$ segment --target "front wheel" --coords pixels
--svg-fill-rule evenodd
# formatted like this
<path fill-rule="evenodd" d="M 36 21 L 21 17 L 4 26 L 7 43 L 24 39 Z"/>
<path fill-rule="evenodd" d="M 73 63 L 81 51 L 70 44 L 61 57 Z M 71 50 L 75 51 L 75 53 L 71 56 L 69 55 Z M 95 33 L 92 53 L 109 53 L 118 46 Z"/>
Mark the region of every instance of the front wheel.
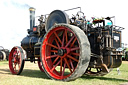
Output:
<path fill-rule="evenodd" d="M 59 24 L 53 27 L 48 31 L 44 37 L 41 48 L 41 55 L 43 66 L 45 72 L 48 76 L 49 77 L 56 80 L 70 81 L 82 76 L 87 68 L 89 64 L 90 58 L 90 45 L 88 41 L 88 39 L 84 32 L 79 28 L 75 26 L 71 25 L 63 24 Z"/>
<path fill-rule="evenodd" d="M 22 72 L 24 65 L 24 56 L 23 51 L 21 47 L 13 47 L 9 55 L 9 67 L 12 74 L 18 75 Z"/>

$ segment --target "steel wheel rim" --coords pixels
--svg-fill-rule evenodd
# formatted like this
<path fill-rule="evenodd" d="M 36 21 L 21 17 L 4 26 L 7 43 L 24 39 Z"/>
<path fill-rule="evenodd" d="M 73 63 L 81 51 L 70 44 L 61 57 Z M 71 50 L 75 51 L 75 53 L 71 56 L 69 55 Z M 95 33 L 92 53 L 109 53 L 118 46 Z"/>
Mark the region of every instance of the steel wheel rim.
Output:
<path fill-rule="evenodd" d="M 21 60 L 22 62 L 21 57 L 21 53 L 19 49 L 15 47 L 15 48 L 12 49 L 9 56 L 9 64 L 10 72 L 11 70 L 12 74 L 16 74 L 20 71 L 21 65 Z M 17 67 L 18 67 L 18 68 L 17 69 Z"/>
<path fill-rule="evenodd" d="M 77 37 L 74 32 L 70 29 L 62 26 L 58 27 L 55 27 L 57 28 L 51 30 L 46 36 L 43 42 L 42 49 L 41 48 L 42 52 L 41 52 L 42 57 L 43 65 L 45 69 L 49 74 L 51 76 L 56 79 L 64 79 L 70 76 L 75 70 L 76 69 L 79 62 L 79 58 L 80 52 L 79 53 L 80 47 L 79 42 Z M 59 67 L 59 72 L 57 69 L 58 65 Z M 68 73 L 65 71 L 68 70 Z M 74 64 L 75 63 L 77 64 Z"/>

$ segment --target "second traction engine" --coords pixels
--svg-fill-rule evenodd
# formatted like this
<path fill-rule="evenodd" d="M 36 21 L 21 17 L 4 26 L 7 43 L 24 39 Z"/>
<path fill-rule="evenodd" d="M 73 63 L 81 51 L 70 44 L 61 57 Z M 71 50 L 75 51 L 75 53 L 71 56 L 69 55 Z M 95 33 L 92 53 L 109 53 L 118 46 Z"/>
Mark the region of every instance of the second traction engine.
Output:
<path fill-rule="evenodd" d="M 30 29 L 26 30 L 28 31 L 28 35 L 21 41 L 21 47 L 15 46 L 17 47 L 13 47 L 10 53 L 9 58 L 9 63 L 10 71 L 14 74 L 18 75 L 22 72 L 24 65 L 24 61 L 29 61 L 33 62 L 38 61 L 38 65 L 41 71 L 45 72 L 49 78 L 56 79 L 54 80 L 70 81 L 82 76 L 83 75 L 102 76 L 108 74 L 113 68 L 117 68 L 118 67 L 122 64 L 122 60 L 121 56 L 123 55 L 121 50 L 120 52 L 119 48 L 121 47 L 121 30 L 125 28 L 113 25 L 112 17 L 108 17 L 99 19 L 92 17 L 91 21 L 86 20 L 86 18 L 80 7 L 66 10 L 65 11 L 57 10 L 52 11 L 49 15 L 41 15 L 39 19 L 38 18 L 39 24 L 40 25 L 35 26 L 35 10 L 32 6 L 30 9 L 29 7 L 30 15 Z M 70 19 L 66 12 L 75 9 L 80 8 L 80 11 L 75 15 L 73 15 Z M 26 53 L 26 58 L 25 55 L 25 51 Z"/>

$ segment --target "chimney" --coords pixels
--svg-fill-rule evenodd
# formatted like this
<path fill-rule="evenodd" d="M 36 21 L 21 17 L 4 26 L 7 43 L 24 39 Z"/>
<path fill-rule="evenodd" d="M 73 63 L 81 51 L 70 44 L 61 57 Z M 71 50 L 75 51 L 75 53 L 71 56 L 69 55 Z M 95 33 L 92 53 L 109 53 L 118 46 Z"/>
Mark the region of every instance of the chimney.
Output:
<path fill-rule="evenodd" d="M 30 14 L 30 30 L 33 30 L 33 26 L 35 26 L 35 8 L 31 7 L 29 8 Z"/>

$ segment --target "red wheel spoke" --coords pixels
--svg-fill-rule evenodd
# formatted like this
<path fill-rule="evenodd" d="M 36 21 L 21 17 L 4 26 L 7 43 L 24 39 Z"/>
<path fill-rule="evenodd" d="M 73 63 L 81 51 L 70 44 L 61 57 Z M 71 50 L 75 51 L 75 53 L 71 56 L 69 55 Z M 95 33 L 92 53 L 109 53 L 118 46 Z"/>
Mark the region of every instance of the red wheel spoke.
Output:
<path fill-rule="evenodd" d="M 68 38 L 67 33 L 67 29 L 65 29 L 65 33 L 66 41 L 66 45 L 68 42 Z"/>
<path fill-rule="evenodd" d="M 70 66 L 66 58 L 64 58 L 65 62 L 67 65 L 71 73 L 72 73 L 71 67 Z"/>
<path fill-rule="evenodd" d="M 69 55 L 66 56 L 73 60 L 77 62 L 79 61 L 75 58 Z"/>
<path fill-rule="evenodd" d="M 70 58 L 70 63 L 73 70 L 74 70 L 74 67 L 71 59 Z"/>
<path fill-rule="evenodd" d="M 16 63 L 14 63 L 14 71 L 16 71 Z"/>
<path fill-rule="evenodd" d="M 64 41 L 65 33 L 63 32 L 62 44 L 62 48 L 64 45 Z"/>
<path fill-rule="evenodd" d="M 53 63 L 53 66 L 59 58 L 59 56 L 57 56 Z"/>
<path fill-rule="evenodd" d="M 59 49 L 59 48 L 54 45 L 53 45 L 49 43 L 46 44 L 54 48 Z"/>
<path fill-rule="evenodd" d="M 52 69 L 51 70 L 51 71 L 55 70 L 55 68 L 60 64 L 60 60 L 56 65 L 54 65 Z"/>
<path fill-rule="evenodd" d="M 70 54 L 74 55 L 79 56 L 79 53 L 75 53 L 73 52 Z"/>
<path fill-rule="evenodd" d="M 68 47 L 72 40 L 73 40 L 74 36 L 72 36 L 72 37 L 66 45 L 65 47 Z"/>
<path fill-rule="evenodd" d="M 53 52 L 57 53 L 59 51 L 55 50 L 51 50 L 51 52 Z"/>
<path fill-rule="evenodd" d="M 46 59 L 48 59 L 53 58 L 59 56 L 57 55 L 53 55 L 51 56 L 47 56 Z"/>
<path fill-rule="evenodd" d="M 60 46 L 57 40 L 55 38 L 56 45 L 57 43 L 58 48 L 60 48 Z"/>
<path fill-rule="evenodd" d="M 71 47 L 73 47 L 74 44 L 77 39 L 78 38 L 75 38 L 70 46 Z"/>
<path fill-rule="evenodd" d="M 17 63 L 20 64 L 20 60 L 19 58 Z"/>
<path fill-rule="evenodd" d="M 62 62 L 63 62 L 61 57 L 60 62 L 60 74 L 62 74 Z"/>
<path fill-rule="evenodd" d="M 76 48 L 71 48 L 70 51 L 79 50 L 81 48 L 78 47 L 74 47 Z"/>
<path fill-rule="evenodd" d="M 61 77 L 63 77 L 65 71 L 66 63 L 64 63 L 63 71 Z"/>
<path fill-rule="evenodd" d="M 59 37 L 55 31 L 54 33 L 56 37 L 59 41 L 61 43 L 62 45 L 62 43 Z"/>

